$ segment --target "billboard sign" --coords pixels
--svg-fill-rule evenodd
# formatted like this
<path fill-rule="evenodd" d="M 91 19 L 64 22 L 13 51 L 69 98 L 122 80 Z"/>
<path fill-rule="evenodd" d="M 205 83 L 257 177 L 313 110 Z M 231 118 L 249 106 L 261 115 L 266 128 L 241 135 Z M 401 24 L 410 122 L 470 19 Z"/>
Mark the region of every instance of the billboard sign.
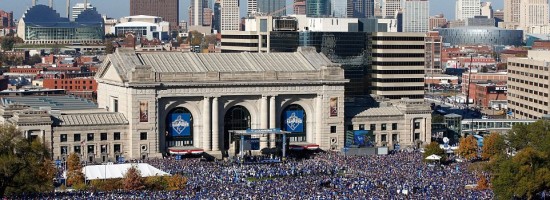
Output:
<path fill-rule="evenodd" d="M 171 136 L 175 137 L 184 136 L 190 136 L 190 114 L 188 113 L 175 113 L 171 114 L 170 128 L 171 132 Z"/>

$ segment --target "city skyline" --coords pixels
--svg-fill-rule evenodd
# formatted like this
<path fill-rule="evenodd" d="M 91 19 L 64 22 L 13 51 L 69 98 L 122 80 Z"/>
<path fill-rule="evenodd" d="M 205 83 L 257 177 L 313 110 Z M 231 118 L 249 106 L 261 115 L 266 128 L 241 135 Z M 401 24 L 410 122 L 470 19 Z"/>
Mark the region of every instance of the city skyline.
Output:
<path fill-rule="evenodd" d="M 129 0 L 119 0 L 115 1 L 101 0 L 88 0 L 95 7 L 96 7 L 99 13 L 111 18 L 119 18 L 130 15 L 129 4 L 130 6 Z M 0 9 L 8 12 L 13 11 L 15 20 L 19 20 L 22 16 L 22 15 L 32 4 L 32 0 L 0 0 Z M 455 10 L 453 1 L 433 0 L 430 3 L 430 16 L 442 13 L 449 19 L 455 19 Z M 189 0 L 180 1 L 179 11 L 180 13 L 180 20 L 189 21 L 188 8 L 191 5 Z M 54 0 L 54 9 L 62 16 L 66 16 L 64 7 L 66 2 L 62 0 Z M 491 1 L 494 10 L 503 10 L 504 2 L 503 0 L 496 1 Z M 246 15 L 247 0 L 239 0 L 241 6 L 240 9 L 240 13 L 241 17 Z M 72 0 L 71 3 L 71 8 L 75 4 L 85 2 L 83 1 Z M 38 0 L 38 4 L 48 4 L 48 1 L 44 0 Z M 287 9 L 287 14 L 292 14 L 293 12 L 292 6 Z M 288 5 L 292 4 L 293 0 L 286 0 L 286 4 Z"/>

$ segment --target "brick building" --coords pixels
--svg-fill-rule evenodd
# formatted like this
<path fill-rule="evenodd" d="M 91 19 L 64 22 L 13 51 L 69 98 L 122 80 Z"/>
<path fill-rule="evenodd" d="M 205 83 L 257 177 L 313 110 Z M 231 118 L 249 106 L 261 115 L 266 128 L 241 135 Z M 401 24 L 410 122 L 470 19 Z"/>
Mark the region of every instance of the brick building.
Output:
<path fill-rule="evenodd" d="M 475 89 L 475 94 L 472 98 L 476 105 L 483 108 L 487 108 L 490 106 L 490 102 L 492 101 L 499 100 L 506 100 L 507 98 L 507 88 L 506 84 L 494 85 L 496 84 L 476 84 L 474 85 Z"/>
<path fill-rule="evenodd" d="M 462 94 L 467 95 L 469 91 L 470 100 L 474 99 L 473 98 L 476 94 L 476 84 L 491 83 L 499 85 L 504 84 L 506 84 L 507 80 L 507 73 L 505 72 L 499 72 L 495 73 L 463 73 L 462 78 Z M 469 82 L 470 83 L 470 87 L 468 87 Z M 470 80 L 470 76 L 471 78 L 471 83 Z"/>
<path fill-rule="evenodd" d="M 67 91 L 67 94 L 71 94 L 86 99 L 95 100 L 95 95 L 97 88 L 97 83 L 93 77 L 78 77 L 76 78 L 47 78 L 43 79 L 43 84 L 42 82 L 44 88 L 53 89 L 63 89 Z"/>

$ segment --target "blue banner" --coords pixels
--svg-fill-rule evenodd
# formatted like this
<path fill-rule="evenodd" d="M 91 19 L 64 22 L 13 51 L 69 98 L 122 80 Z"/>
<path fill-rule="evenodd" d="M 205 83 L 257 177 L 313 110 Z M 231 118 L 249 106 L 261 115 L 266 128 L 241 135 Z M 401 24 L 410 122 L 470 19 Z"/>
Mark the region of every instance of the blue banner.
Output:
<path fill-rule="evenodd" d="M 304 112 L 301 110 L 297 110 L 295 111 L 286 111 L 284 120 L 286 131 L 293 132 L 301 133 L 304 132 Z"/>
<path fill-rule="evenodd" d="M 190 114 L 188 113 L 173 113 L 172 115 L 171 113 L 170 130 L 171 136 L 190 136 L 190 131 L 191 127 L 190 120 Z"/>
<path fill-rule="evenodd" d="M 360 147 L 366 146 L 365 145 L 365 135 L 368 134 L 368 131 L 364 130 L 358 130 L 354 131 L 354 144 Z"/>

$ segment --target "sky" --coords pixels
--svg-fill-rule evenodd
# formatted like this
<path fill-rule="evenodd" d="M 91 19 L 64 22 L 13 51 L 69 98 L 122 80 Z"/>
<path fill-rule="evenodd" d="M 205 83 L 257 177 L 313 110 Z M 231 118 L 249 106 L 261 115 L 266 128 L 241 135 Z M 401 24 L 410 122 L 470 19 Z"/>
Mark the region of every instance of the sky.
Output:
<path fill-rule="evenodd" d="M 92 5 L 97 8 L 98 12 L 103 15 L 113 18 L 120 18 L 129 15 L 129 0 L 88 0 Z M 455 0 L 430 0 L 430 15 L 434 15 L 443 13 L 447 19 L 454 19 L 455 11 Z M 31 6 L 32 2 L 31 0 L 0 0 L 0 9 L 2 10 L 14 12 L 14 18 L 19 19 L 25 11 L 25 10 Z M 188 21 L 188 9 L 190 0 L 180 0 L 180 19 Z M 63 16 L 65 16 L 65 0 L 54 0 L 54 9 Z M 503 7 L 503 0 L 497 0 L 492 2 L 493 10 L 502 9 Z M 241 10 L 241 15 L 246 12 L 246 0 L 240 0 Z M 48 0 L 37 0 L 38 4 L 48 4 Z M 71 4 L 73 5 L 79 2 L 84 2 L 84 0 L 71 0 Z M 287 0 L 287 5 L 292 3 L 294 0 Z M 289 14 L 293 11 L 289 8 L 287 12 Z M 340 2 L 344 0 L 336 0 Z"/>

